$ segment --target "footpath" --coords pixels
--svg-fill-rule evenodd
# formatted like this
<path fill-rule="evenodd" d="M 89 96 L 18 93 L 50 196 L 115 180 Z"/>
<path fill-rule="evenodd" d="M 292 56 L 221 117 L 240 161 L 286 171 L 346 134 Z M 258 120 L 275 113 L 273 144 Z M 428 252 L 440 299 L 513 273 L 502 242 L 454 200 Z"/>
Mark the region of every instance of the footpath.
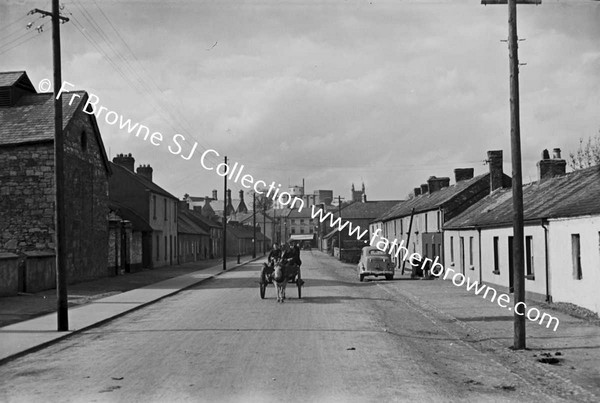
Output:
<path fill-rule="evenodd" d="M 49 290 L 34 294 L 24 294 L 13 297 L 0 297 L 0 355 L 0 363 L 39 349 L 71 335 L 152 303 L 228 271 L 255 260 L 250 256 L 242 256 L 238 265 L 237 258 L 228 258 L 225 272 L 221 260 L 217 259 L 164 267 L 74 284 L 68 286 L 69 309 L 69 332 L 57 332 L 56 301 L 56 290 Z"/>
<path fill-rule="evenodd" d="M 435 323 L 456 342 L 462 343 L 489 356 L 491 365 L 499 364 L 509 368 L 531 383 L 532 387 L 543 388 L 566 400 L 600 402 L 600 323 L 599 319 L 578 317 L 570 314 L 579 310 L 563 305 L 526 300 L 528 307 L 534 307 L 559 319 L 560 324 L 556 331 L 543 325 L 526 320 L 526 350 L 513 351 L 514 337 L 513 313 L 498 306 L 497 301 L 493 302 L 455 285 L 450 281 L 437 278 L 431 280 L 411 279 L 409 272 L 402 275 L 398 270 L 393 281 L 370 278 L 365 280 L 381 287 L 381 293 L 397 302 L 406 304 L 407 308 Z M 356 266 L 337 262 L 354 277 L 356 277 Z M 415 337 L 428 337 L 425 335 L 415 335 Z"/>

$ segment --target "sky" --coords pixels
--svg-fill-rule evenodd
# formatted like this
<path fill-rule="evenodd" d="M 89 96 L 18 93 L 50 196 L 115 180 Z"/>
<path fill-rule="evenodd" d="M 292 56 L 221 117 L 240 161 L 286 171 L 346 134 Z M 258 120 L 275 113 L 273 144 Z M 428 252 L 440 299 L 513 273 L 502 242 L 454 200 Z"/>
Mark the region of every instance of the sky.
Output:
<path fill-rule="evenodd" d="M 474 0 L 400 0 L 260 1 L 74 0 L 61 2 L 70 21 L 61 25 L 62 78 L 98 97 L 101 106 L 163 134 L 164 141 L 157 146 L 106 122 L 102 114 L 98 120 L 104 144 L 111 160 L 117 153 L 132 153 L 138 164 L 151 164 L 155 182 L 176 196 L 207 196 L 216 188 L 221 197 L 223 178 L 201 166 L 200 155 L 209 148 L 219 152 L 205 163 L 214 167 L 226 155 L 231 163 L 239 162 L 257 180 L 299 186 L 304 178 L 307 191 L 330 189 L 348 200 L 351 186 L 365 184 L 368 200 L 400 200 L 431 176 L 454 178 L 453 168 L 475 168 L 475 174 L 487 173 L 486 150 L 504 150 L 504 173 L 511 174 L 508 47 L 508 14 L 506 5 L 483 6 Z M 589 0 L 543 0 L 543 4 L 518 6 L 519 51 L 520 67 L 521 140 L 524 183 L 538 179 L 536 165 L 543 149 L 562 148 L 564 158 L 579 146 L 579 139 L 597 135 L 600 124 L 600 2 Z M 50 9 L 50 0 L 9 0 L 0 2 L 0 71 L 25 70 L 36 88 L 42 79 L 52 79 L 51 22 L 26 13 L 33 8 Z M 175 133 L 185 137 L 180 156 L 168 151 Z M 190 160 L 183 159 L 197 143 L 197 148 Z M 235 195 L 242 185 L 228 182 Z M 43 32 L 34 31 L 41 23 Z"/>

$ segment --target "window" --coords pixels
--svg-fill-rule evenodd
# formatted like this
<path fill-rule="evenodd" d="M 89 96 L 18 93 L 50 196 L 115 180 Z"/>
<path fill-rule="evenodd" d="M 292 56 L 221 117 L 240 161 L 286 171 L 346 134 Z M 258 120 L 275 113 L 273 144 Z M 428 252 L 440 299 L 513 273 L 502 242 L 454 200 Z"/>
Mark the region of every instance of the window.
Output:
<path fill-rule="evenodd" d="M 454 263 L 454 238 L 452 235 L 450 238 L 450 257 L 451 263 Z"/>
<path fill-rule="evenodd" d="M 404 233 L 403 228 L 403 221 L 404 220 L 400 219 L 400 234 L 402 235 Z"/>
<path fill-rule="evenodd" d="M 473 266 L 473 237 L 469 237 L 469 262 L 470 266 Z"/>
<path fill-rule="evenodd" d="M 294 219 L 292 219 L 291 222 L 292 225 L 296 223 L 296 220 Z"/>
<path fill-rule="evenodd" d="M 291 228 L 291 234 L 295 234 L 295 228 Z"/>
<path fill-rule="evenodd" d="M 153 218 L 156 219 L 157 207 L 157 200 L 156 195 L 153 195 Z"/>
<path fill-rule="evenodd" d="M 167 236 L 164 236 L 164 259 L 167 260 L 167 255 L 168 257 L 167 250 Z"/>
<path fill-rule="evenodd" d="M 305 223 L 303 218 L 302 220 L 301 218 L 300 223 L 302 225 Z"/>
<path fill-rule="evenodd" d="M 533 278 L 534 274 L 533 257 L 532 236 L 526 236 L 525 239 L 525 262 L 526 276 Z"/>
<path fill-rule="evenodd" d="M 441 211 L 438 210 L 437 213 L 437 231 L 440 231 L 441 229 Z"/>
<path fill-rule="evenodd" d="M 500 273 L 499 264 L 499 237 L 493 237 L 493 255 L 494 253 L 493 259 L 494 257 L 493 266 L 493 271 L 496 275 Z"/>
<path fill-rule="evenodd" d="M 309 231 L 312 235 L 313 231 L 313 229 L 312 225 L 309 229 Z"/>
<path fill-rule="evenodd" d="M 462 273 L 464 274 L 465 262 L 465 252 L 464 247 L 465 249 L 464 241 L 464 237 L 460 237 L 460 246 L 459 244 L 460 250 L 460 268 Z"/>
<path fill-rule="evenodd" d="M 305 232 L 304 228 L 301 228 L 300 230 L 300 234 L 304 234 Z"/>
<path fill-rule="evenodd" d="M 167 213 L 167 200 L 168 199 L 164 198 L 164 219 L 166 222 L 168 214 Z"/>
<path fill-rule="evenodd" d="M 573 275 L 574 280 L 581 280 L 582 278 L 581 256 L 580 249 L 580 234 L 571 234 L 572 248 L 572 253 Z"/>
<path fill-rule="evenodd" d="M 428 227 L 428 217 L 427 213 L 425 213 L 424 220 L 424 231 L 426 234 Z"/>

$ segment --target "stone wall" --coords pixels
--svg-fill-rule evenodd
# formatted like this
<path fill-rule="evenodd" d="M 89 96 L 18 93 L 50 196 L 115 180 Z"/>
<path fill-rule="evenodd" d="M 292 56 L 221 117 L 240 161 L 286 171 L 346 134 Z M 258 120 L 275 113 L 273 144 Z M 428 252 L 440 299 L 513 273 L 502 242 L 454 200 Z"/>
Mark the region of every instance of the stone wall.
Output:
<path fill-rule="evenodd" d="M 102 146 L 96 139 L 92 117 L 80 111 L 67 125 L 65 131 L 65 185 L 67 273 L 67 282 L 72 283 L 107 275 L 108 225 L 107 221 L 108 205 L 108 173 L 104 164 Z M 53 142 L 37 143 L 0 147 L 0 226 L 0 251 L 18 254 L 23 260 L 26 252 L 37 251 L 47 252 L 54 250 L 54 169 Z"/>

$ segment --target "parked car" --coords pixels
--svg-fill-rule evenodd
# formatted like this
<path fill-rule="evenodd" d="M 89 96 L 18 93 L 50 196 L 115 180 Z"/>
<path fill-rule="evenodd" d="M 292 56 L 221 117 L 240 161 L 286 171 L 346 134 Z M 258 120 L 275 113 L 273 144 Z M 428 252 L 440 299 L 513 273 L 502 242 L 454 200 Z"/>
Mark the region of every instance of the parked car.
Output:
<path fill-rule="evenodd" d="M 393 263 L 389 254 L 373 246 L 368 246 L 363 248 L 362 247 L 361 257 L 358 266 L 359 281 L 363 281 L 365 276 L 385 276 L 386 280 L 392 280 L 395 272 L 395 268 Z"/>

